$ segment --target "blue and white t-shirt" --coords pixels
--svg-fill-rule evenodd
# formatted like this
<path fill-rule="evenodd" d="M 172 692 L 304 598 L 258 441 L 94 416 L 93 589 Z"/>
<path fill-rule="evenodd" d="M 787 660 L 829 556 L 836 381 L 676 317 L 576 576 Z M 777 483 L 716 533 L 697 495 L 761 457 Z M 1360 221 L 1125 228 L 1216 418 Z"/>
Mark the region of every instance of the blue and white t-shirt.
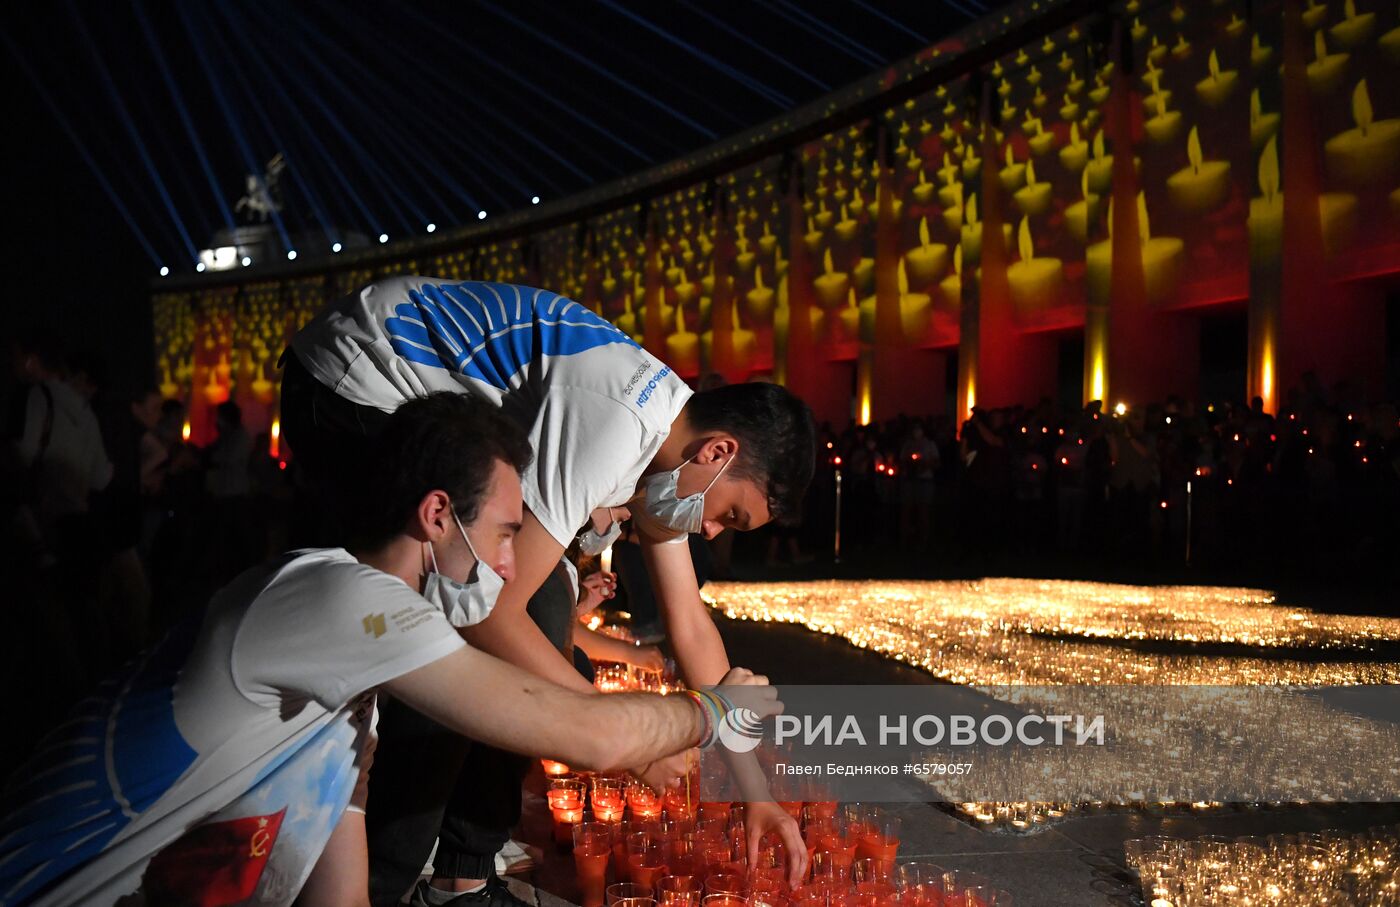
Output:
<path fill-rule="evenodd" d="M 617 328 L 573 301 L 550 291 L 506 284 L 454 282 L 415 276 L 379 280 L 327 308 L 298 333 L 291 344 L 299 360 L 316 379 L 348 400 L 390 413 L 408 399 L 443 390 L 471 393 L 491 400 L 528 431 L 536 459 L 522 479 L 524 502 L 549 533 L 567 547 L 594 508 L 631 500 L 643 469 L 650 463 L 691 392 L 681 379 Z"/>
<path fill-rule="evenodd" d="M 92 696 L 48 738 L 5 794 L 0 828 L 0 904 L 112 905 L 132 894 L 131 904 L 292 904 L 349 802 L 370 728 L 375 687 L 454 652 L 465 644 L 443 614 L 398 578 L 359 563 L 341 548 L 296 551 L 245 573 L 216 595 L 203 615 L 188 621 Z"/>

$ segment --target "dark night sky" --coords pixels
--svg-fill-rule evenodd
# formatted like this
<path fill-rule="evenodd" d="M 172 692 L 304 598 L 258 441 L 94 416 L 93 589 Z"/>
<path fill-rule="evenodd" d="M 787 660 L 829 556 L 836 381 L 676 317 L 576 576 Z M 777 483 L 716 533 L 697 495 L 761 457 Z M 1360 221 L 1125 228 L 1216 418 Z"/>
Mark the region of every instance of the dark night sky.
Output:
<path fill-rule="evenodd" d="M 184 272 L 224 219 L 212 182 L 230 209 L 242 193 L 244 174 L 281 150 L 288 158 L 284 220 L 290 234 L 332 228 L 403 237 L 433 221 L 441 229 L 527 204 L 531 194 L 553 199 L 689 152 L 848 83 L 966 25 L 983 0 L 861 2 L 568 0 L 564 2 L 369 3 L 365 2 L 58 2 L 9 4 L 0 15 L 7 103 L 3 210 L 13 326 L 36 322 L 61 332 L 72 350 L 103 349 L 118 382 L 139 380 L 148 356 L 147 286 L 161 263 Z M 60 121 L 60 114 L 127 209 L 138 230 L 130 227 Z M 184 125 L 157 61 L 162 59 L 189 115 Z M 188 133 L 192 128 L 210 164 L 206 175 Z"/>

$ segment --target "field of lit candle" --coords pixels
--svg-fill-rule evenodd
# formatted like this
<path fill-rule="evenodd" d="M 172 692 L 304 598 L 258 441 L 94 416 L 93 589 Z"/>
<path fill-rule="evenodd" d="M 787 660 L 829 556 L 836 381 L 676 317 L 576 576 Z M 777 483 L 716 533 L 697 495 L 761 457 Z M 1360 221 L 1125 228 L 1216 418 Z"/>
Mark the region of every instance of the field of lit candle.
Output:
<path fill-rule="evenodd" d="M 988 579 L 976 581 L 824 581 L 781 583 L 712 583 L 705 588 L 710 605 L 729 618 L 800 625 L 922 669 L 938 680 L 968 685 L 1143 684 L 1165 685 L 1248 684 L 1352 685 L 1400 683 L 1400 619 L 1329 614 L 1291 605 L 1260 589 L 1196 586 L 1154 587 L 1085 582 L 1024 579 Z"/>

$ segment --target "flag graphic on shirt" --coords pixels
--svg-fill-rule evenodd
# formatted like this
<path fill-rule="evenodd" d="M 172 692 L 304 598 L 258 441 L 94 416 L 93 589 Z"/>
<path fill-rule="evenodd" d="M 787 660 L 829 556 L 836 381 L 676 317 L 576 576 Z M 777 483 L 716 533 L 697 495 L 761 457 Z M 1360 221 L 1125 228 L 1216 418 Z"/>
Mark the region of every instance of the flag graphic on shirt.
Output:
<path fill-rule="evenodd" d="M 286 812 L 285 808 L 275 813 L 198 825 L 152 858 L 142 880 L 142 889 L 148 903 L 188 905 L 192 907 L 224 907 L 252 897 L 271 853 Z"/>
<path fill-rule="evenodd" d="M 405 359 L 423 365 L 448 369 L 484 382 L 503 391 L 508 389 L 511 380 L 537 356 L 567 356 L 610 344 L 637 345 L 613 325 L 573 301 L 550 291 L 504 284 L 465 282 L 453 284 L 429 284 L 409 293 L 409 302 L 399 304 L 384 323 L 393 349 Z"/>

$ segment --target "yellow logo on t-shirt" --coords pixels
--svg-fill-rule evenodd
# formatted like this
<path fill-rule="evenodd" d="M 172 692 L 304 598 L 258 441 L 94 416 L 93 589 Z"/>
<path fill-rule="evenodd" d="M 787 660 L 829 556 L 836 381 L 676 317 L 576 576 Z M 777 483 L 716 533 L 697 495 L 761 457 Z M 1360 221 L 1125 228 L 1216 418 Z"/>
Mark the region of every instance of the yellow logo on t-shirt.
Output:
<path fill-rule="evenodd" d="M 377 639 L 385 634 L 387 630 L 385 615 L 381 613 L 365 616 L 362 621 L 365 633 L 372 636 Z"/>

